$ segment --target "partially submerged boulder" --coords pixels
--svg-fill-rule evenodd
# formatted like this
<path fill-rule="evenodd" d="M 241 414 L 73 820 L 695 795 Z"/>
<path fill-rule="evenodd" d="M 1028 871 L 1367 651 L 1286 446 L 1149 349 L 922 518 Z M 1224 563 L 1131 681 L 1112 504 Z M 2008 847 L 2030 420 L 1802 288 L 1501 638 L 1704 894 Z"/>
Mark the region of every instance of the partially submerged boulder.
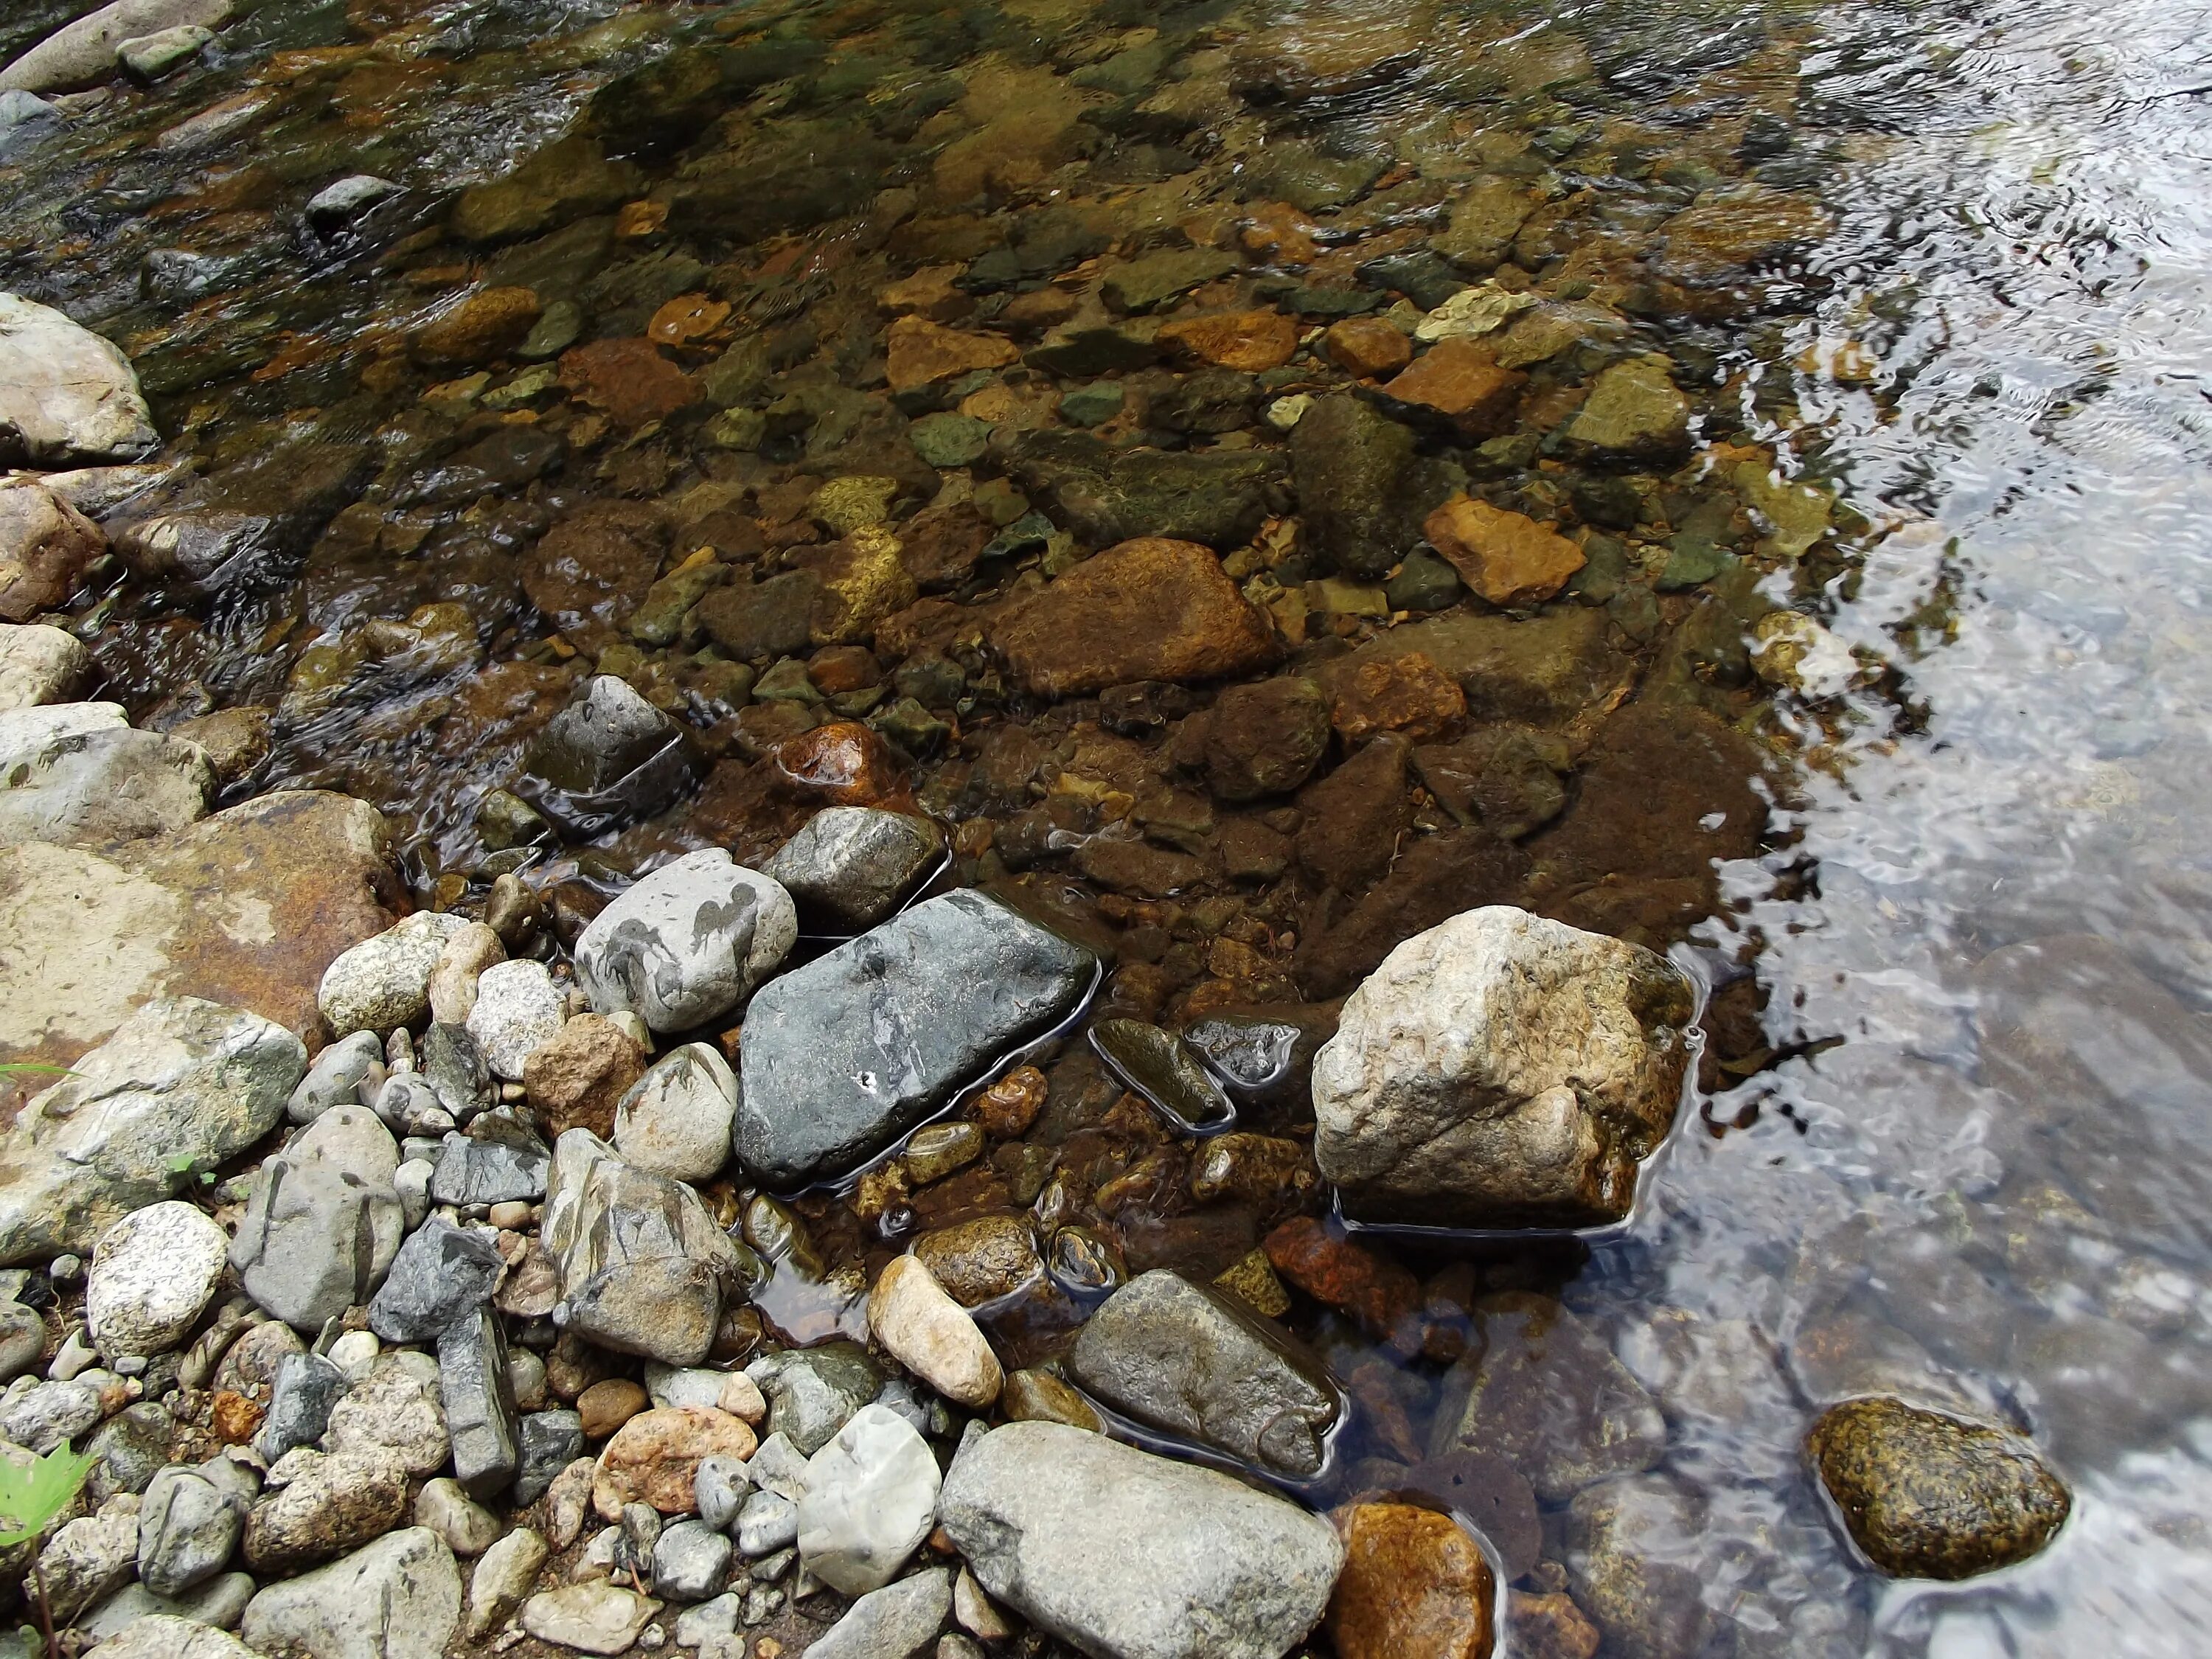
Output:
<path fill-rule="evenodd" d="M 1337 1035 L 1317 1054 L 1313 1068 L 1316 1165 L 1339 1188 L 1347 1212 L 1360 1219 L 1475 1227 L 1588 1226 L 1621 1220 L 1633 1204 L 1639 1165 L 1662 1141 L 1675 1119 L 1689 1057 L 1695 998 L 1687 976 L 1653 952 L 1502 905 L 1468 911 L 1400 945 L 1346 1001 Z"/>

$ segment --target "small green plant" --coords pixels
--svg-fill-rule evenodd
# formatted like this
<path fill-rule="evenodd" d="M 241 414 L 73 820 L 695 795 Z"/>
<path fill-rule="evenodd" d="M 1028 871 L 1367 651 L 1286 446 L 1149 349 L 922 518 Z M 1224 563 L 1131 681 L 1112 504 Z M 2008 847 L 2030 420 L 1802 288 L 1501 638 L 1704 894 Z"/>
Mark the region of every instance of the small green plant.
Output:
<path fill-rule="evenodd" d="M 64 1066 L 33 1062 L 0 1063 L 0 1078 L 42 1074 L 67 1078 L 75 1077 L 79 1074 Z"/>
<path fill-rule="evenodd" d="M 37 1540 L 47 1524 L 73 1500 L 96 1459 L 92 1454 L 76 1455 L 64 1444 L 24 1463 L 0 1458 L 0 1548 Z M 33 1576 L 47 1659 L 57 1659 L 58 1651 L 42 1569 L 34 1562 Z"/>

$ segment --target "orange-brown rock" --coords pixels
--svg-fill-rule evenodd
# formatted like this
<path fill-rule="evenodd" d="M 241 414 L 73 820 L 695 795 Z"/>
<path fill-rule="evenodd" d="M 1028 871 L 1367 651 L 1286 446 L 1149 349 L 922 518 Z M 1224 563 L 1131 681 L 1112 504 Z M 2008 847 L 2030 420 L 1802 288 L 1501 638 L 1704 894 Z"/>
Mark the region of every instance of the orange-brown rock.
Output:
<path fill-rule="evenodd" d="M 210 1404 L 210 1426 L 217 1439 L 226 1444 L 243 1444 L 251 1441 L 266 1417 L 266 1407 L 243 1394 L 222 1389 L 213 1395 Z"/>
<path fill-rule="evenodd" d="M 1601 1640 L 1601 1632 L 1577 1605 L 1565 1594 L 1534 1595 L 1515 1591 L 1510 1593 L 1509 1616 L 1513 1652 L 1522 1659 L 1594 1659 Z"/>
<path fill-rule="evenodd" d="M 1401 1504 L 1359 1504 L 1338 1510 L 1331 1516 L 1346 1544 L 1346 1560 L 1325 1619 L 1339 1659 L 1486 1659 L 1492 1650 L 1494 1577 L 1476 1541 L 1449 1516 Z"/>
<path fill-rule="evenodd" d="M 1239 231 L 1239 244 L 1250 257 L 1287 267 L 1299 267 L 1312 263 L 1319 252 L 1315 238 L 1321 227 L 1286 203 L 1264 202 L 1252 204 Z"/>
<path fill-rule="evenodd" d="M 1323 1304 L 1350 1315 L 1371 1334 L 1391 1340 L 1408 1353 L 1419 1347 L 1422 1297 L 1419 1282 L 1407 1268 L 1352 1239 L 1336 1235 L 1317 1218 L 1302 1217 L 1283 1223 L 1261 1241 L 1267 1260 L 1284 1280 Z"/>
<path fill-rule="evenodd" d="M 1287 362 L 1297 347 L 1297 327 L 1291 319 L 1271 308 L 1205 314 L 1170 321 L 1161 327 L 1158 337 L 1161 343 L 1192 359 L 1218 367 L 1250 373 L 1263 372 Z"/>
<path fill-rule="evenodd" d="M 954 323 L 975 310 L 975 296 L 956 286 L 955 280 L 965 267 L 956 265 L 927 266 L 888 285 L 878 293 L 878 308 L 891 315 L 914 314 L 942 325 Z"/>
<path fill-rule="evenodd" d="M 526 287 L 505 286 L 483 289 L 469 295 L 416 333 L 412 345 L 416 358 L 433 366 L 468 366 L 495 361 L 520 345 L 542 313 L 543 306 L 536 291 Z"/>
<path fill-rule="evenodd" d="M 1477 594 L 1495 605 L 1506 606 L 1533 605 L 1555 597 L 1587 561 L 1580 547 L 1530 518 L 1462 495 L 1455 495 L 1429 514 L 1423 526 L 1427 538 Z"/>
<path fill-rule="evenodd" d="M 1332 725 L 1349 743 L 1356 744 L 1382 731 L 1399 731 L 1419 741 L 1442 736 L 1465 718 L 1467 700 L 1459 684 L 1424 653 L 1414 651 L 1401 657 L 1363 662 L 1337 678 L 1334 687 Z"/>
<path fill-rule="evenodd" d="M 1018 353 L 1012 343 L 997 336 L 963 332 L 911 314 L 899 318 L 887 331 L 887 380 L 893 392 L 914 390 L 953 379 L 973 370 L 1002 368 L 1015 362 Z"/>
<path fill-rule="evenodd" d="M 629 1378 L 609 1377 L 590 1384 L 577 1395 L 574 1404 L 581 1421 L 582 1431 L 587 1439 L 601 1439 L 611 1436 L 649 1407 L 649 1398 L 642 1385 Z"/>
<path fill-rule="evenodd" d="M 831 696 L 862 690 L 880 684 L 882 672 L 872 653 L 861 646 L 831 646 L 817 652 L 807 662 L 809 681 L 823 695 Z"/>
<path fill-rule="evenodd" d="M 621 427 L 633 428 L 665 418 L 698 401 L 702 394 L 694 379 L 662 355 L 658 344 L 641 336 L 595 341 L 570 349 L 560 360 L 560 384 L 580 401 L 604 411 Z"/>
<path fill-rule="evenodd" d="M 880 805 L 904 799 L 907 781 L 886 740 L 872 728 L 854 721 L 840 721 L 819 726 L 784 741 L 776 747 L 774 757 L 779 780 L 787 787 L 831 805 Z"/>
<path fill-rule="evenodd" d="M 1323 337 L 1323 348 L 1331 361 L 1352 374 L 1364 379 L 1378 379 L 1397 374 L 1411 362 L 1412 345 L 1406 333 L 1395 325 L 1377 317 L 1347 318 L 1332 325 Z"/>
<path fill-rule="evenodd" d="M 558 1032 L 534 1049 L 525 1061 L 523 1083 L 530 1103 L 550 1139 L 571 1128 L 582 1127 L 604 1139 L 611 1138 L 616 1105 L 647 1068 L 644 1051 L 618 1025 L 599 1015 L 588 1012 L 564 1023 Z"/>
<path fill-rule="evenodd" d="M 642 1501 L 664 1514 L 688 1514 L 695 1508 L 694 1486 L 698 1462 L 709 1455 L 728 1455 L 742 1461 L 750 1458 L 758 1445 L 753 1430 L 740 1419 L 715 1408 L 673 1407 L 650 1409 L 627 1419 L 600 1453 L 592 1488 L 593 1507 L 605 1521 L 619 1521 L 623 1504 Z"/>
<path fill-rule="evenodd" d="M 1263 614 L 1244 600 L 1210 549 L 1194 542 L 1146 538 L 1122 542 L 1077 565 L 1042 591 L 1003 611 L 990 630 L 990 638 L 1026 690 L 1051 697 L 1079 695 L 1136 680 L 1200 681 L 1249 672 L 1270 662 L 1277 652 L 1273 629 Z"/>
<path fill-rule="evenodd" d="M 659 307 L 647 326 L 647 338 L 660 344 L 682 345 L 713 336 L 728 317 L 732 308 L 729 303 L 700 292 L 675 296 Z"/>
<path fill-rule="evenodd" d="M 1021 1136 L 1033 1124 L 1045 1101 L 1048 1083 L 1041 1069 L 1026 1065 L 1007 1073 L 990 1085 L 975 1102 L 973 1111 L 975 1121 L 991 1135 L 1009 1139 Z"/>
<path fill-rule="evenodd" d="M 89 563 L 106 548 L 105 532 L 67 501 L 36 483 L 26 481 L 0 489 L 0 622 L 23 623 L 40 611 L 59 608 L 68 600 Z"/>
<path fill-rule="evenodd" d="M 326 1039 L 315 1000 L 321 973 L 343 950 L 388 927 L 404 902 L 385 820 L 372 806 L 333 793 L 279 791 L 222 811 L 177 832 L 99 852 L 33 842 L 0 850 L 0 1061 L 67 1064 L 104 1040 L 145 1001 L 187 994 L 252 1011 L 301 1034 L 313 1048 Z"/>
<path fill-rule="evenodd" d="M 1381 388 L 1388 398 L 1449 419 L 1468 435 L 1492 435 L 1506 423 L 1526 375 L 1498 366 L 1488 346 L 1467 338 L 1449 338 L 1438 343 Z"/>

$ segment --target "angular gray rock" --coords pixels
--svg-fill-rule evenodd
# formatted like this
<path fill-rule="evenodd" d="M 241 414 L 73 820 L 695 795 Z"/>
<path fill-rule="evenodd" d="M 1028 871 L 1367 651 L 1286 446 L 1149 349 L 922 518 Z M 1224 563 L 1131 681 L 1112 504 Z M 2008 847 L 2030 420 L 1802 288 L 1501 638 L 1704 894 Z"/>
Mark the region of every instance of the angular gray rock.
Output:
<path fill-rule="evenodd" d="M 8 293 L 0 293 L 0 458 L 53 466 L 73 460 L 94 463 L 137 459 L 161 441 L 130 362 L 112 343 L 76 325 L 62 313 Z M 52 39 L 0 73 L 0 89 L 40 90 L 22 78 L 26 62 L 55 43 Z"/>
<path fill-rule="evenodd" d="M 1312 1070 L 1316 1161 L 1323 1177 L 1337 1184 L 1347 1212 L 1362 1219 L 1485 1227 L 1595 1225 L 1622 1219 L 1634 1201 L 1639 1165 L 1668 1135 L 1680 1102 L 1695 998 L 1688 979 L 1656 953 L 1506 906 L 1471 909 L 1398 945 L 1346 1001 L 1337 1033 L 1317 1054 Z"/>
<path fill-rule="evenodd" d="M 866 1164 L 1018 1045 L 1049 1032 L 1079 1005 L 1097 975 L 1093 954 L 975 890 L 961 890 L 927 902 L 772 982 L 756 995 L 746 1014 L 735 1152 L 753 1176 L 779 1191 L 843 1175 Z"/>
<path fill-rule="evenodd" d="M 34 841 L 96 848 L 180 830 L 206 815 L 217 783 L 206 752 L 189 740 L 130 727 L 109 727 L 56 737 L 34 747 L 8 746 L 0 761 L 0 847 Z"/>
<path fill-rule="evenodd" d="M 806 1650 L 815 1659 L 913 1659 L 933 1643 L 951 1608 L 951 1575 L 949 1569 L 934 1567 L 860 1596 L 842 1617 Z"/>
<path fill-rule="evenodd" d="M 470 1496 L 486 1499 L 510 1486 L 520 1466 L 520 1428 L 509 1370 L 507 1343 L 498 1315 L 488 1306 L 479 1306 L 454 1321 L 439 1338 L 437 1349 L 442 1405 L 451 1440 L 454 1479 Z"/>
<path fill-rule="evenodd" d="M 370 1108 L 355 1104 L 340 1104 L 326 1109 L 287 1142 L 281 1155 L 296 1164 L 319 1162 L 374 1184 L 390 1184 L 401 1162 L 400 1149 L 391 1131 Z"/>
<path fill-rule="evenodd" d="M 1193 1283 L 1169 1269 L 1155 1269 L 1133 1279 L 1110 1296 L 1084 1326 L 1068 1359 L 1070 1378 L 1109 1406 L 1149 1425 L 1214 1449 L 1272 1474 L 1299 1480 L 1319 1474 L 1326 1460 L 1325 1437 L 1341 1413 L 1340 1398 L 1317 1358 L 1228 1294 Z"/>
<path fill-rule="evenodd" d="M 421 1048 L 420 1072 L 444 1107 L 459 1122 L 465 1122 L 495 1103 L 492 1074 L 479 1045 L 464 1024 L 434 1021 L 425 1035 Z"/>
<path fill-rule="evenodd" d="M 307 1123 L 335 1106 L 362 1104 L 360 1088 L 365 1080 L 383 1075 L 384 1044 L 374 1030 L 359 1030 L 326 1047 L 318 1054 L 288 1103 L 288 1115 L 295 1122 Z"/>
<path fill-rule="evenodd" d="M 737 1079 L 721 1054 L 708 1043 L 690 1043 L 659 1059 L 618 1103 L 613 1127 L 614 1144 L 624 1159 L 641 1170 L 684 1181 L 703 1182 L 714 1176 L 728 1159 L 738 1095 Z"/>
<path fill-rule="evenodd" d="M 928 818 L 875 808 L 850 806 L 819 810 L 763 867 L 789 891 L 808 924 L 823 931 L 858 933 L 887 920 L 914 886 L 945 855 L 944 833 Z"/>
<path fill-rule="evenodd" d="M 75 1074 L 31 1100 L 0 1142 L 0 1266 L 70 1252 L 88 1255 L 101 1232 L 124 1215 L 173 1195 L 199 1168 L 211 1168 L 246 1150 L 275 1126 L 307 1063 L 300 1039 L 262 1017 L 192 997 L 149 1002 L 125 1022 L 106 1042 L 74 1062 Z"/>
<path fill-rule="evenodd" d="M 746 1366 L 746 1375 L 762 1389 L 769 1407 L 765 1425 L 768 1438 L 750 1463 L 752 1478 L 757 1485 L 772 1486 L 773 1454 L 768 1449 L 779 1435 L 800 1458 L 810 1457 L 829 1442 L 843 1425 L 881 1391 L 885 1377 L 864 1349 L 855 1343 L 841 1341 L 765 1356 Z"/>
<path fill-rule="evenodd" d="M 240 1466 L 230 1463 L 228 1469 L 165 1468 L 148 1486 L 137 1519 L 137 1569 L 140 1580 L 153 1594 L 173 1599 L 227 1567 L 243 1531 L 254 1485 L 253 1476 Z"/>
<path fill-rule="evenodd" d="M 247 1645 L 260 1653 L 301 1653 L 311 1659 L 401 1659 L 401 1656 L 434 1656 L 442 1651 L 459 1620 L 462 1593 L 459 1571 L 448 1547 L 431 1530 L 416 1526 L 391 1534 L 325 1567 L 262 1589 L 246 1607 L 240 1632 Z"/>
<path fill-rule="evenodd" d="M 528 1130 L 516 1124 L 512 1138 L 495 1138 L 447 1133 L 430 1183 L 429 1195 L 435 1203 L 461 1206 L 490 1205 L 506 1201 L 533 1201 L 544 1196 L 550 1176 L 551 1158 L 549 1150 Z"/>
<path fill-rule="evenodd" d="M 76 1629 L 119 1659 L 248 1659 L 252 1652 L 228 1632 L 235 1627 L 256 1588 L 251 1574 L 237 1571 L 218 1575 L 179 1599 L 158 1597 L 138 1583 L 128 1584 L 77 1620 Z"/>
<path fill-rule="evenodd" d="M 568 1328 L 604 1346 L 681 1366 L 698 1364 L 708 1352 L 725 1298 L 742 1294 L 741 1257 L 694 1190 L 677 1182 L 630 1167 L 587 1130 L 571 1129 L 557 1140 L 541 1228 L 541 1242 L 561 1269 Z"/>
<path fill-rule="evenodd" d="M 890 1583 L 928 1534 L 934 1522 L 941 1474 L 927 1444 L 912 1425 L 887 1407 L 872 1404 L 860 1409 L 807 1462 L 805 1493 L 798 1503 L 798 1546 L 808 1571 L 845 1595 L 863 1595 Z"/>
<path fill-rule="evenodd" d="M 366 1180 L 319 1158 L 299 1163 L 280 1154 L 264 1160 L 250 1190 L 247 1205 L 231 1243 L 230 1260 L 246 1291 L 265 1311 L 304 1334 L 319 1333 L 325 1322 L 368 1300 L 377 1291 L 402 1244 L 405 1218 L 399 1196 L 391 1185 Z"/>
<path fill-rule="evenodd" d="M 328 965 L 318 988 L 318 1006 L 331 1027 L 337 1031 L 387 1033 L 398 1027 L 420 1024 L 428 1014 L 427 983 L 447 941 L 467 924 L 463 917 L 427 910 L 404 918 L 387 929 L 345 950 Z"/>
<path fill-rule="evenodd" d="M 491 1240 L 434 1216 L 404 1242 L 368 1310 L 369 1328 L 387 1343 L 405 1344 L 434 1340 L 452 1323 L 489 1301 L 505 1265 Z"/>
<path fill-rule="evenodd" d="M 576 839 L 586 839 L 665 806 L 692 781 L 697 763 L 681 726 L 617 676 L 599 674 L 588 684 L 582 696 L 555 714 L 532 745 L 515 792 Z"/>
<path fill-rule="evenodd" d="M 687 1602 L 703 1601 L 721 1594 L 728 1577 L 732 1546 L 728 1537 L 698 1520 L 673 1522 L 662 1531 L 653 1553 L 653 1583 L 657 1594 L 669 1600 Z"/>
<path fill-rule="evenodd" d="M 309 1352 L 288 1353 L 279 1359 L 266 1415 L 252 1442 L 255 1451 L 270 1464 L 294 1447 L 317 1443 L 327 1430 L 331 1412 L 349 1385 L 346 1372 L 323 1355 Z"/>
<path fill-rule="evenodd" d="M 585 1442 L 580 1414 L 572 1409 L 554 1409 L 527 1413 L 520 1419 L 519 1427 L 519 1462 L 513 1501 L 518 1505 L 530 1504 L 544 1494 L 559 1474 L 582 1455 Z"/>
<path fill-rule="evenodd" d="M 1321 1619 L 1343 1560 L 1342 1547 L 1326 1520 L 1216 1472 L 1163 1459 L 1068 1425 L 1032 1421 L 1014 1423 L 966 1441 L 947 1474 L 939 1503 L 939 1521 L 988 1595 L 1087 1653 L 1118 1659 L 1279 1659 Z"/>
<path fill-rule="evenodd" d="M 635 1012 L 654 1031 L 683 1030 L 719 1018 L 743 1002 L 787 954 L 797 937 L 796 913 L 789 895 L 771 878 L 735 863 L 725 851 L 710 848 L 680 858 L 643 878 L 602 911 L 579 937 L 574 952 L 578 980 L 599 1013 Z"/>

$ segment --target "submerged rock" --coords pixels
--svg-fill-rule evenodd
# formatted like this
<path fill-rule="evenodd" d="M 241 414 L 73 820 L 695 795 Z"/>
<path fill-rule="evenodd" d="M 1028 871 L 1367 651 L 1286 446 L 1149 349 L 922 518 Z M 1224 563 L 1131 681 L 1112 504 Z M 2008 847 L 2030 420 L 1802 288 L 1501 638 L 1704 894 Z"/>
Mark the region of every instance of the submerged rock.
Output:
<path fill-rule="evenodd" d="M 1280 461 L 1265 452 L 1176 453 L 1140 449 L 1118 453 L 1085 434 L 1045 432 L 1029 434 L 1016 446 L 1008 468 L 1023 491 L 1085 543 L 1101 547 L 1130 539 L 1185 541 L 1216 549 L 1233 549 L 1257 530 L 1279 484 Z"/>
<path fill-rule="evenodd" d="M 858 1168 L 938 1109 L 1006 1051 L 1048 1031 L 1077 1006 L 1096 973 L 1091 954 L 976 891 L 962 890 L 927 902 L 772 982 L 756 996 L 748 1012 L 740 1055 L 741 1097 L 734 1150 L 750 1172 L 773 1187 L 788 1188 Z"/>
<path fill-rule="evenodd" d="M 1293 1504 L 1213 1472 L 1163 1459 L 1062 1424 L 1016 1422 L 967 1442 L 947 1474 L 938 1506 L 940 1522 L 987 1593 L 1083 1651 L 1124 1659 L 1278 1659 L 1318 1622 L 1343 1560 L 1342 1547 L 1328 1524 Z"/>
<path fill-rule="evenodd" d="M 1304 543 L 1332 568 L 1351 577 L 1379 577 L 1397 563 L 1416 539 L 1415 520 L 1401 484 L 1414 458 L 1415 437 L 1412 430 L 1349 395 L 1317 398 L 1295 428 L 1291 447 L 1302 513 L 1301 526 Z"/>
<path fill-rule="evenodd" d="M 1829 1408 L 1814 1426 L 1807 1443 L 1821 1480 L 1855 1541 L 1882 1571 L 1899 1577 L 1957 1580 L 2012 1565 L 2042 1551 L 2064 1522 L 2072 1507 L 2069 1492 L 2027 1441 L 2003 1429 L 1961 1420 L 1885 1396 L 1847 1401 Z"/>
<path fill-rule="evenodd" d="M 0 458 L 51 466 L 70 462 L 97 463 L 135 460 L 156 447 L 160 440 L 130 362 L 114 344 L 74 323 L 61 313 L 12 294 L 0 293 Z M 0 78 L 0 88 L 40 89 L 24 81 L 26 59 L 18 59 Z M 94 22 L 100 13 L 72 27 Z"/>
<path fill-rule="evenodd" d="M 1304 1480 L 1320 1474 L 1326 1459 L 1326 1436 L 1340 1414 L 1340 1397 L 1317 1358 L 1231 1297 L 1163 1268 L 1140 1275 L 1105 1300 L 1084 1327 L 1067 1360 L 1071 1378 L 1110 1407 L 1149 1425 L 1192 1440 L 1279 1477 Z"/>
<path fill-rule="evenodd" d="M 149 1003 L 100 1048 L 76 1062 L 73 1074 L 30 1101 L 0 1144 L 0 1263 L 70 1252 L 88 1255 L 105 1229 L 131 1212 L 163 1200 L 189 1182 L 195 1169 L 213 1168 L 251 1146 L 283 1118 L 286 1099 L 306 1070 L 306 1050 L 295 1036 L 258 1016 L 190 997 Z"/>
<path fill-rule="evenodd" d="M 1346 1001 L 1337 1034 L 1315 1057 L 1316 1160 L 1323 1177 L 1338 1183 L 1347 1211 L 1361 1218 L 1471 1226 L 1590 1225 L 1621 1219 L 1633 1201 L 1640 1162 L 1662 1142 L 1675 1118 L 1686 1066 L 1693 994 L 1686 976 L 1653 952 L 1504 906 L 1472 909 L 1399 945 Z"/>
<path fill-rule="evenodd" d="M 1346 1545 L 1346 1563 L 1331 1600 L 1327 1625 L 1339 1659 L 1487 1659 L 1492 1650 L 1496 1580 L 1475 1540 L 1449 1516 L 1402 1504 L 1372 1503 L 1355 1504 L 1333 1516 Z"/>
<path fill-rule="evenodd" d="M 1074 696 L 1135 680 L 1200 681 L 1249 672 L 1273 659 L 1278 646 L 1266 616 L 1245 600 L 1209 549 L 1194 541 L 1149 537 L 1120 543 L 1073 568 L 1044 589 L 1008 608 L 992 628 L 992 641 L 1026 689 L 1050 697 Z"/>
<path fill-rule="evenodd" d="M 0 621 L 21 624 L 40 612 L 60 608 L 75 591 L 88 563 L 104 550 L 106 540 L 97 526 L 55 493 L 33 483 L 20 483 L 0 488 Z"/>

